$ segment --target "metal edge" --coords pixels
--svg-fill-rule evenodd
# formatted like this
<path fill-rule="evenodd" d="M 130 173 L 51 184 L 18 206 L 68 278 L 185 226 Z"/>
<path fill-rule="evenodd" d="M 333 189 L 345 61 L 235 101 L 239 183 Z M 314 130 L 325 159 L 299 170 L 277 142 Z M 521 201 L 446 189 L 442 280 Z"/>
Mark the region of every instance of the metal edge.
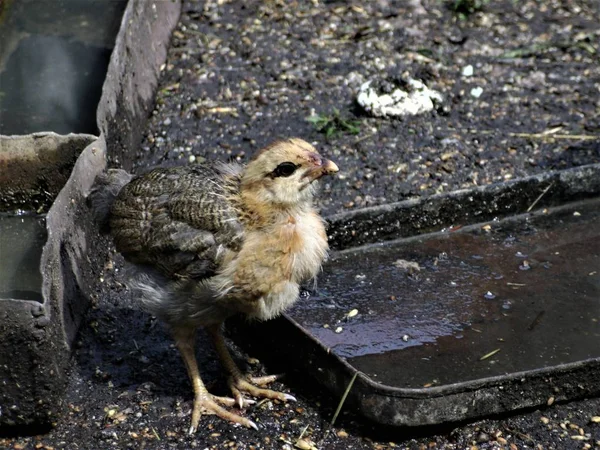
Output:
<path fill-rule="evenodd" d="M 526 212 L 531 205 L 541 208 L 584 199 L 600 194 L 600 164 L 592 164 L 565 170 L 549 172 L 500 183 L 434 195 L 426 198 L 409 200 L 345 212 L 327 217 L 329 238 L 331 247 L 339 250 L 366 244 L 390 240 L 422 234 L 459 224 L 488 221 Z"/>

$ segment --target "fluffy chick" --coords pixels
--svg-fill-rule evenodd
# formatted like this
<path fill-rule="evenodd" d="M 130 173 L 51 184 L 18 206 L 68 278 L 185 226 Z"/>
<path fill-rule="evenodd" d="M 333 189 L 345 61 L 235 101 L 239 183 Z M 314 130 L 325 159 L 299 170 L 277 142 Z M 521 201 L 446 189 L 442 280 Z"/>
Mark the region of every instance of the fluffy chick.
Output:
<path fill-rule="evenodd" d="M 222 336 L 221 325 L 227 317 L 240 312 L 253 319 L 265 320 L 276 316 L 298 300 L 300 283 L 316 276 L 329 250 L 323 221 L 313 207 L 316 179 L 339 170 L 335 164 L 319 155 L 313 146 L 300 139 L 277 141 L 257 153 L 246 167 L 228 164 L 155 169 L 131 180 L 123 171 L 113 171 L 99 183 L 109 200 L 93 192 L 99 210 L 107 210 L 110 227 L 117 249 L 136 269 L 129 286 L 141 294 L 142 303 L 148 311 L 166 322 L 172 331 L 192 382 L 195 395 L 190 432 L 196 432 L 202 412 L 211 413 L 244 426 L 257 428 L 253 422 L 221 407 L 237 404 L 242 407 L 253 402 L 241 394 L 283 400 L 294 400 L 293 396 L 262 388 L 276 377 L 253 378 L 241 373 L 231 357 Z M 234 398 L 217 397 L 208 393 L 200 377 L 194 350 L 195 334 L 198 327 L 205 327 L 212 338 L 224 368 L 229 372 L 229 384 Z"/>

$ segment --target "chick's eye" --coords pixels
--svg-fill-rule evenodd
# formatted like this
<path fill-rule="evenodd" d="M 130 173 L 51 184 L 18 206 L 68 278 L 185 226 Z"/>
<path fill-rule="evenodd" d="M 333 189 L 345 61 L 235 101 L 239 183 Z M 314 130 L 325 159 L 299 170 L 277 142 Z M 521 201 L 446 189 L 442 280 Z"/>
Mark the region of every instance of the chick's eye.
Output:
<path fill-rule="evenodd" d="M 288 177 L 292 175 L 295 171 L 297 169 L 297 165 L 291 162 L 284 162 L 280 164 L 279 164 L 272 173 L 274 177 Z"/>

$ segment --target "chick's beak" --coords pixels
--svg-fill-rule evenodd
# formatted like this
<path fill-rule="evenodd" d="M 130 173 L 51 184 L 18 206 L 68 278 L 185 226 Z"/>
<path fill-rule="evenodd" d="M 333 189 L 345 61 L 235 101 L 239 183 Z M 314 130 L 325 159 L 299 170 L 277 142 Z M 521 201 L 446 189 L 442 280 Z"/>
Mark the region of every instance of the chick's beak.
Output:
<path fill-rule="evenodd" d="M 304 177 L 308 178 L 312 181 L 316 180 L 327 174 L 332 174 L 338 172 L 339 170 L 338 166 L 332 161 L 327 159 L 323 159 L 319 158 L 319 163 L 317 164 L 305 173 Z"/>
<path fill-rule="evenodd" d="M 327 174 L 331 174 L 335 173 L 339 171 L 338 167 L 333 161 L 325 159 L 322 164 L 324 172 Z"/>

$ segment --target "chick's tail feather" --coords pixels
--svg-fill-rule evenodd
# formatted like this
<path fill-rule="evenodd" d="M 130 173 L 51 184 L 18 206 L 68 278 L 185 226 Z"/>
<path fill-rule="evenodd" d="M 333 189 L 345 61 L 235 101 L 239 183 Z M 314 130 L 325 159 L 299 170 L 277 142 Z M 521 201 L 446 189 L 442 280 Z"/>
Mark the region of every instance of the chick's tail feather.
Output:
<path fill-rule="evenodd" d="M 101 174 L 97 177 L 90 193 L 87 198 L 87 202 L 92 212 L 94 219 L 98 224 L 101 230 L 107 232 L 109 229 L 109 221 L 110 211 L 114 202 L 122 188 L 132 180 L 132 175 L 121 169 L 110 169 L 106 172 Z"/>

